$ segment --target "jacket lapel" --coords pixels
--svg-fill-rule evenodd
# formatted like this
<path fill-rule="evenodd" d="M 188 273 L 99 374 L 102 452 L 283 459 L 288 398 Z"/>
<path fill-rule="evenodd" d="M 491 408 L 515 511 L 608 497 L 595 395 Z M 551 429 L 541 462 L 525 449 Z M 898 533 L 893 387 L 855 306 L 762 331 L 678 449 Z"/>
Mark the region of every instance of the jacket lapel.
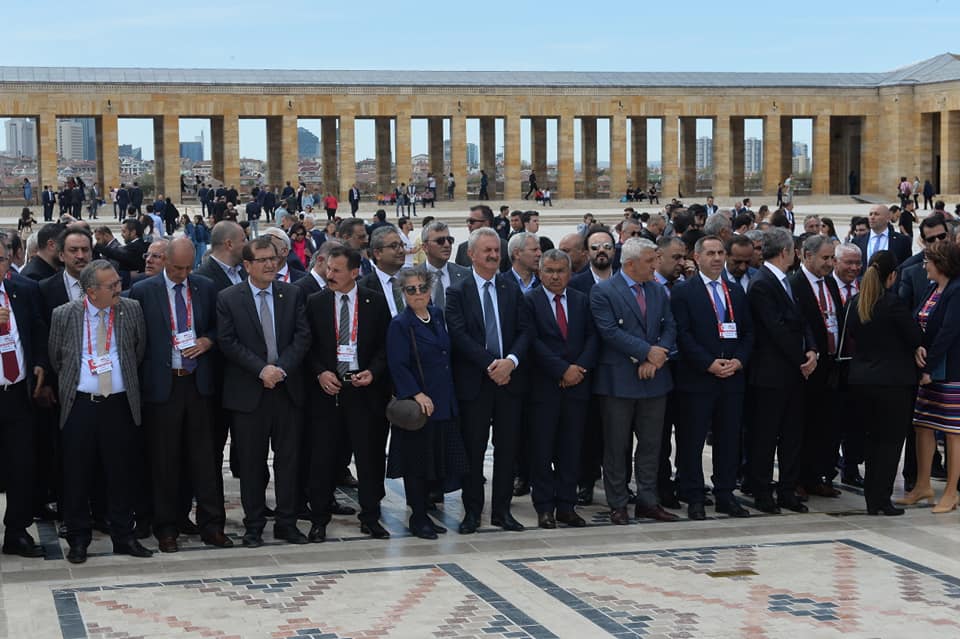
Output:
<path fill-rule="evenodd" d="M 620 294 L 627 307 L 632 311 L 636 318 L 644 327 L 645 333 L 647 329 L 645 319 L 642 315 L 634 293 L 623 278 L 615 276 L 613 283 L 614 287 Z M 649 315 L 649 307 L 648 309 L 648 317 Z"/>
<path fill-rule="evenodd" d="M 242 304 L 247 310 L 251 320 L 261 340 L 265 340 L 259 315 L 259 311 L 254 302 L 251 290 L 248 285 L 242 292 L 241 296 Z M 275 314 L 277 308 L 276 299 L 275 301 Z M 273 291 L 276 291 L 275 286 Z M 276 325 L 276 318 L 274 320 Z"/>

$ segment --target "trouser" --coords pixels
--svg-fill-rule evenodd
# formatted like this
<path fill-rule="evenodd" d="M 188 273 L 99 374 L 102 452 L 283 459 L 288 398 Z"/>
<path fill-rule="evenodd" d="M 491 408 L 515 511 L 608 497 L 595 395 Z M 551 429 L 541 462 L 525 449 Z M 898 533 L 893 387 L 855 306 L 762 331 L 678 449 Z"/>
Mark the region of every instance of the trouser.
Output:
<path fill-rule="evenodd" d="M 591 395 L 588 404 L 588 422 L 586 423 L 582 439 L 579 476 L 578 483 L 580 487 L 588 487 L 592 488 L 596 481 L 602 477 L 603 439 L 603 397 L 599 395 Z"/>
<path fill-rule="evenodd" d="M 473 400 L 460 400 L 461 429 L 467 456 L 469 470 L 464 482 L 462 496 L 465 513 L 479 517 L 482 512 L 485 500 L 483 477 L 484 459 L 492 426 L 494 450 L 494 465 L 492 485 L 492 513 L 499 516 L 509 511 L 512 497 L 513 480 L 517 441 L 517 417 L 520 406 L 520 397 L 513 394 L 506 389 L 497 386 L 487 377 L 481 380 L 477 395 Z"/>
<path fill-rule="evenodd" d="M 790 498 L 794 497 L 799 475 L 799 458 L 803 435 L 803 399 L 794 386 L 789 388 L 750 387 L 749 394 L 755 395 L 750 444 L 752 449 L 750 464 L 754 494 L 758 497 L 769 494 L 773 476 L 774 454 L 778 458 L 779 478 L 777 490 L 779 498 Z"/>
<path fill-rule="evenodd" d="M 613 509 L 624 508 L 628 502 L 629 467 L 625 463 L 624 456 L 629 453 L 633 434 L 637 439 L 634 460 L 634 469 L 637 487 L 636 496 L 637 506 L 643 508 L 656 507 L 660 501 L 657 491 L 657 477 L 666 395 L 658 397 L 635 399 L 606 396 L 604 402 L 604 449 L 603 464 L 604 486 L 608 504 Z"/>
<path fill-rule="evenodd" d="M 576 504 L 577 480 L 579 472 L 580 451 L 589 400 L 571 398 L 566 391 L 561 390 L 561 396 L 549 402 L 535 402 L 531 404 L 533 416 L 530 433 L 530 471 L 532 500 L 537 513 L 573 512 Z"/>
<path fill-rule="evenodd" d="M 0 388 L 0 438 L 3 480 L 6 492 L 6 509 L 3 520 L 6 535 L 11 536 L 25 532 L 33 523 L 33 487 L 35 472 L 34 442 L 35 422 L 32 412 L 26 381 Z"/>
<path fill-rule="evenodd" d="M 912 431 L 912 416 L 914 396 L 913 387 L 900 387 L 857 385 L 851 387 L 857 414 L 866 434 L 864 492 L 866 504 L 869 509 L 879 508 L 890 503 L 896 472 L 905 438 L 908 432 Z"/>
<path fill-rule="evenodd" d="M 680 496 L 689 503 L 704 503 L 703 453 L 707 432 L 712 431 L 712 452 L 714 493 L 718 500 L 731 500 L 739 462 L 741 420 L 743 411 L 743 392 L 728 392 L 721 388 L 712 392 L 698 393 L 684 393 L 678 396 L 682 414 L 677 430 L 677 483 Z"/>
<path fill-rule="evenodd" d="M 804 415 L 800 462 L 801 474 L 800 480 L 802 484 L 810 486 L 832 479 L 835 474 L 836 461 L 839 444 L 839 426 L 836 421 L 839 399 L 837 391 L 829 387 L 826 381 L 830 367 L 836 365 L 822 356 L 819 368 L 804 384 L 804 404 L 818 409 L 806 411 Z"/>
<path fill-rule="evenodd" d="M 664 501 L 664 497 L 671 496 L 675 491 L 675 485 L 673 479 L 673 466 L 671 462 L 672 443 L 675 425 L 679 422 L 678 415 L 678 397 L 676 391 L 672 391 L 668 394 L 664 413 L 663 428 L 661 440 L 658 467 L 657 486 L 661 501 Z"/>

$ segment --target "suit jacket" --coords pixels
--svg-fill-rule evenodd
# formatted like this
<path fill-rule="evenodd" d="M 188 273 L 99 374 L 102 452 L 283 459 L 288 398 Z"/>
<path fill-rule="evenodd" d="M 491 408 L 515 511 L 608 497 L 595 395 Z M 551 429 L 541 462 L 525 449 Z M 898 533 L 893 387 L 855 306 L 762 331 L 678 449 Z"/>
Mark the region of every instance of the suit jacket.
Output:
<path fill-rule="evenodd" d="M 486 335 L 483 312 L 475 279 L 473 273 L 447 288 L 445 314 L 452 343 L 453 374 L 458 400 L 471 400 L 477 397 L 488 366 L 496 359 L 486 349 Z M 519 288 L 510 274 L 498 273 L 494 279 L 499 315 L 499 328 L 504 358 L 511 353 L 518 358 L 520 365 L 512 374 L 506 390 L 514 394 L 520 394 L 524 391 L 526 371 L 531 367 L 525 360 L 529 344 L 529 321 Z"/>
<path fill-rule="evenodd" d="M 144 314 L 146 326 L 146 351 L 141 367 L 143 383 L 142 401 L 150 403 L 162 403 L 168 401 L 172 390 L 172 357 L 171 310 L 163 273 L 140 281 L 131 288 L 130 297 L 139 302 Z M 197 338 L 206 337 L 216 343 L 216 291 L 212 281 L 200 275 L 191 274 L 187 280 L 191 296 L 193 329 Z M 212 353 L 208 351 L 199 357 L 193 377 L 200 396 L 211 397 L 215 391 L 215 379 Z"/>
<path fill-rule="evenodd" d="M 230 279 L 220 266 L 212 257 L 208 256 L 202 262 L 200 266 L 193 271 L 194 274 L 201 275 L 212 281 L 214 285 L 215 290 L 219 292 L 234 285 Z M 241 277 L 245 279 L 246 276 L 241 266 L 240 271 Z"/>
<path fill-rule="evenodd" d="M 359 190 L 354 188 L 350 188 L 348 198 L 349 203 L 353 204 L 355 203 L 359 203 L 360 197 Z"/>
<path fill-rule="evenodd" d="M 24 353 L 25 379 L 27 383 L 28 395 L 31 399 L 36 383 L 33 367 L 40 366 L 48 370 L 50 366 L 48 355 L 48 323 L 43 319 L 41 298 L 38 285 L 31 280 L 20 277 L 14 277 L 3 282 L 16 323 L 20 340 Z"/>
<path fill-rule="evenodd" d="M 48 344 L 51 367 L 57 372 L 59 384 L 60 425 L 61 429 L 72 409 L 80 379 L 80 366 L 85 365 L 83 351 L 85 320 L 84 298 L 57 307 L 53 312 Z M 139 304 L 134 300 L 120 298 L 115 308 L 114 331 L 120 362 L 121 373 L 134 423 L 139 425 L 141 421 L 141 401 L 138 368 L 143 359 L 145 350 L 145 326 L 143 313 Z"/>
<path fill-rule="evenodd" d="M 451 342 L 445 326 L 442 311 L 434 306 L 429 308 L 431 324 L 423 324 L 408 307 L 390 322 L 386 340 L 389 369 L 397 398 L 411 398 L 421 391 L 429 396 L 435 407 L 430 419 L 435 421 L 450 420 L 457 416 L 458 410 L 451 373 Z M 410 337 L 411 328 L 417 343 L 417 353 L 423 373 L 421 378 Z"/>
<path fill-rule="evenodd" d="M 98 250 L 104 257 L 117 263 L 121 271 L 136 272 L 143 272 L 145 269 L 145 260 L 143 256 L 147 252 L 148 246 L 142 237 L 122 245 L 99 245 Z"/>
<path fill-rule="evenodd" d="M 138 207 L 142 205 L 143 199 L 143 190 L 139 187 L 134 187 L 129 190 L 130 204 Z"/>
<path fill-rule="evenodd" d="M 908 265 L 900 271 L 899 286 L 896 287 L 898 296 L 905 301 L 909 309 L 917 308 L 926 299 L 931 283 L 922 262 Z"/>
<path fill-rule="evenodd" d="M 737 339 L 721 339 L 715 312 L 711 299 L 711 293 L 699 275 L 695 275 L 673 287 L 670 302 L 677 328 L 680 356 L 675 368 L 677 389 L 684 392 L 703 393 L 719 390 L 726 392 L 744 392 L 746 378 L 745 370 L 752 354 L 754 341 L 754 327 L 746 295 L 739 285 L 727 282 L 727 287 L 733 312 L 731 317 L 737 326 Z M 743 367 L 733 375 L 721 380 L 707 371 L 714 359 L 739 359 Z M 725 320 L 730 322 L 731 316 L 730 309 L 726 309 Z"/>
<path fill-rule="evenodd" d="M 39 282 L 38 288 L 42 305 L 42 311 L 45 322 L 49 325 L 52 315 L 54 309 L 70 301 L 63 278 L 62 272 L 58 272 L 53 275 Z"/>
<path fill-rule="evenodd" d="M 960 278 L 953 278 L 947 285 L 929 315 L 923 337 L 923 344 L 927 350 L 926 366 L 921 370 L 932 375 L 934 381 L 945 381 L 952 382 L 960 380 Z M 936 288 L 936 284 L 931 284 L 928 288 L 922 304 L 932 295 Z M 920 309 L 919 307 L 914 312 L 914 316 Z"/>
<path fill-rule="evenodd" d="M 768 268 L 762 267 L 751 285 L 747 296 L 754 325 L 755 336 L 752 362 L 748 375 L 748 383 L 758 387 L 795 389 L 803 380 L 800 367 L 806 360 L 805 352 L 816 349 L 816 342 L 800 308 L 787 294 L 782 285 Z M 797 287 L 790 283 L 795 295 Z"/>
<path fill-rule="evenodd" d="M 910 308 L 905 301 L 891 291 L 887 291 L 877 302 L 873 309 L 870 322 L 864 323 L 860 320 L 858 309 L 858 295 L 851 298 L 845 325 L 846 338 L 856 345 L 847 375 L 847 383 L 857 385 L 916 386 L 919 372 L 914 361 L 914 351 L 922 343 L 923 333 L 911 314 Z"/>
<path fill-rule="evenodd" d="M 258 308 L 254 301 L 249 283 L 245 281 L 221 291 L 217 299 L 217 342 L 225 360 L 223 386 L 223 408 L 240 412 L 253 412 L 260 402 L 264 387 L 259 377 L 260 372 L 267 364 L 267 352 Z M 294 285 L 275 281 L 273 287 L 275 332 L 278 355 L 276 366 L 284 370 L 288 376 L 281 384 L 295 406 L 300 406 L 303 398 L 302 362 L 310 346 L 310 333 L 306 318 L 302 291 Z"/>
<path fill-rule="evenodd" d="M 573 275 L 568 286 L 589 296 L 596 282 L 589 264 L 584 270 Z M 617 273 L 612 272 L 612 276 Z"/>
<path fill-rule="evenodd" d="M 912 254 L 911 241 L 910 237 L 894 231 L 891 226 L 887 231 L 888 237 L 888 249 L 895 255 L 898 263 L 902 263 L 910 258 Z M 863 270 L 865 271 L 868 263 L 867 260 L 868 243 L 870 239 L 870 232 L 865 235 L 853 238 L 851 241 L 861 249 Z"/>
<path fill-rule="evenodd" d="M 57 269 L 48 263 L 38 255 L 34 255 L 30 260 L 21 270 L 19 274 L 21 276 L 37 282 L 50 277 L 57 273 Z"/>
<path fill-rule="evenodd" d="M 661 367 L 652 380 L 639 380 L 638 367 L 645 361 L 652 345 L 664 347 L 672 354 L 676 354 L 676 327 L 665 288 L 654 281 L 642 283 L 646 301 L 646 317 L 642 316 L 635 296 L 623 276 L 619 274 L 595 285 L 590 294 L 591 308 L 601 342 L 600 359 L 596 371 L 594 389 L 595 394 L 620 398 L 640 399 L 664 396 L 674 387 L 669 366 Z"/>
<path fill-rule="evenodd" d="M 549 300 L 541 285 L 524 296 L 531 325 L 530 342 L 530 358 L 532 365 L 530 371 L 531 395 L 536 402 L 550 403 L 560 401 L 563 396 L 586 401 L 590 397 L 592 373 L 599 356 L 599 342 L 590 308 L 589 296 L 568 286 L 565 292 L 567 299 L 567 338 L 562 337 L 554 312 L 554 305 Z M 562 377 L 572 363 L 588 370 L 581 384 L 565 389 L 560 388 L 559 384 Z"/>
<path fill-rule="evenodd" d="M 800 269 L 789 276 L 792 289 L 805 321 L 813 334 L 817 351 L 820 356 L 817 366 L 809 381 L 824 381 L 833 363 L 829 355 L 827 331 L 817 297 L 810 285 L 803 271 Z M 831 297 L 837 318 L 838 328 L 843 320 L 844 306 L 835 279 L 830 276 L 824 277 L 825 293 Z M 839 345 L 840 334 L 838 329 L 837 344 Z"/>
<path fill-rule="evenodd" d="M 385 290 L 384 289 L 376 271 L 370 273 L 361 277 L 357 282 L 360 287 L 378 292 L 386 298 L 387 295 L 393 296 L 393 292 Z"/>
<path fill-rule="evenodd" d="M 458 247 L 455 259 L 455 263 L 468 269 L 472 268 L 472 263 L 467 253 L 468 242 L 464 241 Z M 512 266 L 509 255 L 507 245 L 507 241 L 501 238 L 501 243 L 500 256 L 501 258 L 499 270 L 501 273 L 509 271 Z"/>
<path fill-rule="evenodd" d="M 320 286 L 312 274 L 307 273 L 307 276 L 301 277 L 293 284 L 298 287 L 303 291 L 305 300 L 308 300 L 312 294 L 319 292 L 325 288 Z"/>
<path fill-rule="evenodd" d="M 723 268 L 722 275 L 725 281 L 729 284 L 736 284 L 739 289 L 745 293 L 747 292 L 740 284 L 740 282 L 733 277 L 725 267 Z M 748 265 L 747 274 L 748 279 L 747 288 L 749 288 L 757 274 L 759 269 Z"/>

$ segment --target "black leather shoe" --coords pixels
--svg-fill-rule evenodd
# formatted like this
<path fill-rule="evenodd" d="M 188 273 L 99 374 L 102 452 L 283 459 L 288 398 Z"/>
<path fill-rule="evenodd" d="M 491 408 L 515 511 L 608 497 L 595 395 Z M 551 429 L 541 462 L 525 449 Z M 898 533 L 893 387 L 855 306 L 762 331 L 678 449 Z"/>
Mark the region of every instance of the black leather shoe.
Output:
<path fill-rule="evenodd" d="M 544 512 L 542 513 L 538 513 L 538 527 L 545 529 L 555 529 L 557 526 L 556 521 L 553 514 L 548 512 Z"/>
<path fill-rule="evenodd" d="M 313 515 L 312 511 L 309 507 L 305 507 L 297 513 L 297 521 L 312 521 Z"/>
<path fill-rule="evenodd" d="M 591 505 L 593 502 L 593 497 L 594 485 L 582 487 L 578 490 L 577 497 L 577 505 Z"/>
<path fill-rule="evenodd" d="M 201 531 L 199 527 L 188 517 L 177 523 L 180 534 L 191 536 L 200 535 Z"/>
<path fill-rule="evenodd" d="M 574 511 L 568 512 L 557 512 L 555 517 L 556 521 L 570 527 L 578 528 L 587 526 L 586 521 L 578 514 Z"/>
<path fill-rule="evenodd" d="M 879 507 L 872 508 L 868 507 L 867 511 L 869 515 L 875 515 L 896 516 L 903 515 L 906 511 L 902 508 L 898 508 L 888 501 L 888 503 Z"/>
<path fill-rule="evenodd" d="M 139 540 L 149 538 L 152 533 L 152 527 L 150 521 L 137 522 L 134 531 L 134 537 Z"/>
<path fill-rule="evenodd" d="M 362 523 L 360 527 L 361 533 L 369 535 L 375 539 L 389 539 L 391 534 L 377 521 L 369 523 Z"/>
<path fill-rule="evenodd" d="M 841 479 L 841 483 L 846 485 L 860 488 L 864 488 L 864 478 L 858 474 L 852 475 L 844 475 Z"/>
<path fill-rule="evenodd" d="M 323 543 L 326 539 L 326 525 L 313 524 L 311 527 L 307 537 L 310 543 Z"/>
<path fill-rule="evenodd" d="M 525 526 L 515 519 L 509 511 L 491 517 L 491 525 L 496 526 L 508 531 L 523 531 Z"/>
<path fill-rule="evenodd" d="M 114 542 L 113 547 L 113 553 L 120 555 L 128 555 L 133 557 L 144 558 L 152 557 L 153 552 L 141 545 L 139 541 L 135 539 L 121 542 Z"/>
<path fill-rule="evenodd" d="M 724 501 L 718 500 L 715 510 L 718 513 L 726 514 L 732 517 L 739 518 L 746 518 L 750 516 L 750 512 L 734 500 Z"/>
<path fill-rule="evenodd" d="M 17 555 L 26 558 L 37 558 L 45 556 L 45 551 L 43 547 L 36 544 L 31 536 L 24 531 L 22 534 L 14 536 L 12 535 L 5 537 L 2 547 L 3 554 L 12 555 Z"/>
<path fill-rule="evenodd" d="M 331 514 L 346 516 L 353 515 L 357 512 L 353 507 L 342 504 L 335 499 L 331 502 L 330 509 Z"/>
<path fill-rule="evenodd" d="M 807 513 L 809 510 L 807 506 L 800 501 L 798 497 L 794 496 L 789 496 L 778 500 L 778 507 L 799 513 Z"/>
<path fill-rule="evenodd" d="M 679 509 L 682 507 L 681 503 L 679 499 L 675 493 L 667 493 L 660 496 L 660 505 L 665 508 L 674 509 Z"/>
<path fill-rule="evenodd" d="M 354 476 L 349 469 L 346 469 L 341 477 L 338 478 L 337 482 L 337 486 L 342 487 L 349 487 L 354 488 L 358 487 L 358 480 Z"/>
<path fill-rule="evenodd" d="M 267 518 L 275 518 L 276 514 L 276 513 L 275 509 L 265 505 L 264 510 L 264 516 Z"/>
<path fill-rule="evenodd" d="M 480 524 L 479 517 L 471 513 L 466 513 L 458 529 L 459 534 L 467 535 L 475 533 L 478 529 Z"/>
<path fill-rule="evenodd" d="M 298 545 L 309 543 L 307 537 L 294 526 L 288 527 L 284 527 L 274 526 L 274 536 L 276 539 L 285 541 L 289 543 Z"/>
<path fill-rule="evenodd" d="M 769 514 L 779 514 L 782 512 L 771 495 L 757 495 L 755 499 L 755 508 L 760 511 Z"/>
<path fill-rule="evenodd" d="M 434 532 L 438 534 L 444 534 L 448 532 L 445 527 L 438 524 L 430 518 L 428 516 L 428 520 Z"/>
<path fill-rule="evenodd" d="M 694 521 L 702 521 L 706 519 L 704 504 L 700 502 L 696 502 L 688 504 L 688 519 Z"/>
<path fill-rule="evenodd" d="M 530 486 L 528 481 L 520 478 L 516 478 L 514 483 L 513 494 L 516 497 L 528 495 L 530 492 Z"/>
<path fill-rule="evenodd" d="M 249 548 L 258 548 L 263 546 L 262 533 L 261 531 L 251 530 L 247 530 L 242 538 L 242 546 Z"/>
<path fill-rule="evenodd" d="M 67 560 L 71 563 L 76 564 L 81 564 L 87 562 L 87 547 L 78 545 L 76 546 L 70 546 L 67 556 Z"/>
<path fill-rule="evenodd" d="M 419 525 L 414 525 L 412 521 L 408 527 L 408 529 L 411 534 L 421 539 L 436 540 L 438 536 L 432 525 L 428 522 L 424 522 Z"/>

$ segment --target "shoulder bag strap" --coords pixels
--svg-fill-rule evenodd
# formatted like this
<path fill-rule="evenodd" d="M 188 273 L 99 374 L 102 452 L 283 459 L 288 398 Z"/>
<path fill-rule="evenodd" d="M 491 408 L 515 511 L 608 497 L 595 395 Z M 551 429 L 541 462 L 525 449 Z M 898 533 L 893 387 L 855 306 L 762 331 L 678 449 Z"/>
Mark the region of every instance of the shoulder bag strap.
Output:
<path fill-rule="evenodd" d="M 409 327 L 412 346 L 417 367 L 420 377 L 420 381 L 423 392 L 426 393 L 425 384 L 425 379 L 421 364 L 417 343 L 413 326 Z"/>

